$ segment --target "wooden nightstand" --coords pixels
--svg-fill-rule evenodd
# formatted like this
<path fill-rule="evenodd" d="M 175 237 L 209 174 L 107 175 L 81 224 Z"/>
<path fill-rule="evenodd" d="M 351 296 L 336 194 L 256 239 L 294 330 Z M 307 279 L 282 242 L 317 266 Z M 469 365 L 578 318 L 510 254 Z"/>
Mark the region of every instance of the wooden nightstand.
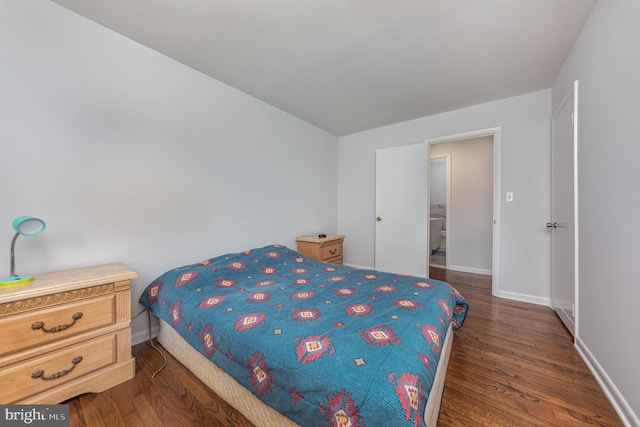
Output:
<path fill-rule="evenodd" d="M 135 376 L 135 361 L 131 353 L 131 332 L 130 281 L 138 275 L 121 262 L 103 265 L 34 275 L 34 281 L 21 285 L 0 287 L 0 404 L 55 404 L 86 392 L 102 392 Z"/>
<path fill-rule="evenodd" d="M 302 236 L 297 238 L 297 251 L 304 255 L 318 260 L 324 262 L 339 264 L 343 264 L 343 241 L 345 236 L 341 235 L 328 235 L 322 239 L 316 236 Z"/>

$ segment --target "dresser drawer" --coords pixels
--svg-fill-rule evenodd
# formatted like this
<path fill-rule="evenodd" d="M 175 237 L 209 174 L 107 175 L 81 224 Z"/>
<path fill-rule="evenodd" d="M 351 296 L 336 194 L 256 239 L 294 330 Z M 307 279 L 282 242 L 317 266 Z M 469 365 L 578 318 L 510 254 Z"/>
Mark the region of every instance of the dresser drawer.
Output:
<path fill-rule="evenodd" d="M 63 384 L 115 363 L 116 359 L 116 335 L 112 334 L 92 339 L 42 356 L 32 358 L 16 364 L 5 367 L 0 373 L 0 377 L 2 384 L 0 388 L 0 403 L 5 404 L 19 401 Z"/>
<path fill-rule="evenodd" d="M 67 337 L 115 323 L 114 312 L 114 294 L 101 297 L 85 300 L 74 303 L 57 306 L 46 309 L 0 319 L 0 327 L 2 331 L 0 338 L 1 345 L 0 356 Z"/>
<path fill-rule="evenodd" d="M 328 242 L 322 246 L 322 260 L 325 261 L 335 258 L 342 257 L 342 240 L 336 240 L 338 241 Z"/>

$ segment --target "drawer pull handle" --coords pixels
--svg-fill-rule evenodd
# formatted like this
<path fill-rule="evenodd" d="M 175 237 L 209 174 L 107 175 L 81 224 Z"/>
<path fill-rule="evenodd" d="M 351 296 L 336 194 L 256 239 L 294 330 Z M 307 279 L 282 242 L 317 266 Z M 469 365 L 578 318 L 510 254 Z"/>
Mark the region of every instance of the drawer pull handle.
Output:
<path fill-rule="evenodd" d="M 82 356 L 76 356 L 72 361 L 72 367 L 68 369 L 57 372 L 49 376 L 44 376 L 44 370 L 38 370 L 32 373 L 31 377 L 34 379 L 40 378 L 43 380 L 53 380 L 61 377 L 71 372 L 75 367 L 78 364 L 83 360 Z"/>
<path fill-rule="evenodd" d="M 51 328 L 44 328 L 44 322 L 39 321 L 34 323 L 31 328 L 34 330 L 42 329 L 45 332 L 57 332 L 65 330 L 69 328 L 75 324 L 77 320 L 83 317 L 83 313 L 77 312 L 72 315 L 73 320 L 70 324 L 61 325 Z"/>
<path fill-rule="evenodd" d="M 333 249 L 333 250 L 330 249 L 329 251 L 331 255 L 335 255 L 337 253 L 337 249 Z"/>

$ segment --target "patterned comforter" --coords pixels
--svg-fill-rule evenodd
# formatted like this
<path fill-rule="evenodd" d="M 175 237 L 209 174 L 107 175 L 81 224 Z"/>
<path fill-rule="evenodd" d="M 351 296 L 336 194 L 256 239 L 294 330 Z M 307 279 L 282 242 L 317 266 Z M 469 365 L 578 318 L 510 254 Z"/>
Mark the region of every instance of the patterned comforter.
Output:
<path fill-rule="evenodd" d="M 175 329 L 191 345 L 266 403 L 287 417 L 303 426 L 423 426 L 423 412 L 435 373 L 442 344 L 450 322 L 456 330 L 463 324 L 468 308 L 466 300 L 449 284 L 435 280 L 378 272 L 319 262 L 283 246 L 275 245 L 239 253 L 229 254 L 168 271 L 150 284 L 140 298 L 140 303 Z"/>

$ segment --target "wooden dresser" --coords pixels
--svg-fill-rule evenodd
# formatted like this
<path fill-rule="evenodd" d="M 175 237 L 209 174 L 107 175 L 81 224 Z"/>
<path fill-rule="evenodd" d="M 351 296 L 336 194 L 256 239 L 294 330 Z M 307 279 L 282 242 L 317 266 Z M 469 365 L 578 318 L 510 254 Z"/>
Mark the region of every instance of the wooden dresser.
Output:
<path fill-rule="evenodd" d="M 297 238 L 297 251 L 306 256 L 325 262 L 339 264 L 343 264 L 343 245 L 344 235 L 327 235 L 323 238 L 316 236 L 302 236 Z"/>
<path fill-rule="evenodd" d="M 55 404 L 86 392 L 102 392 L 135 376 L 135 361 L 131 353 L 131 332 L 130 281 L 138 275 L 121 262 L 96 266 L 34 275 L 34 281 L 21 285 L 0 287 L 0 404 Z"/>

